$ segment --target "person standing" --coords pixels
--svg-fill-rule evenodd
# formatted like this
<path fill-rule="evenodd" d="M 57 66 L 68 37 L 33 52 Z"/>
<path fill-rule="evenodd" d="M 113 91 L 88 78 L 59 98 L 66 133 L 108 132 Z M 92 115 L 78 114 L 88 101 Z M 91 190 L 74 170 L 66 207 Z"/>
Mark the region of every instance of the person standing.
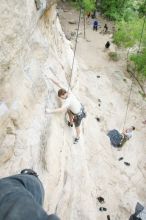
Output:
<path fill-rule="evenodd" d="M 94 30 L 97 31 L 98 29 L 98 21 L 96 19 L 93 23 L 93 32 Z"/>

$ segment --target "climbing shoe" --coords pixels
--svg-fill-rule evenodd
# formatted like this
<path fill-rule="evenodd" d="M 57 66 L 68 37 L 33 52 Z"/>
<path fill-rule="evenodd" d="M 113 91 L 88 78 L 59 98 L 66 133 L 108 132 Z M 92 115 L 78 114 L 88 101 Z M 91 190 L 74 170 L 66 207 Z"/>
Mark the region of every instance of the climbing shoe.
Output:
<path fill-rule="evenodd" d="M 74 140 L 74 144 L 77 144 L 79 142 L 79 138 L 75 138 Z"/>
<path fill-rule="evenodd" d="M 126 162 L 123 163 L 127 166 L 130 166 L 130 163 Z"/>
<path fill-rule="evenodd" d="M 23 169 L 21 172 L 21 174 L 25 174 L 32 175 L 36 177 L 38 177 L 37 173 L 31 169 Z"/>
<path fill-rule="evenodd" d="M 98 117 L 95 119 L 99 122 L 100 122 L 100 118 Z"/>
<path fill-rule="evenodd" d="M 120 161 L 124 159 L 125 158 L 121 157 L 118 159 Z"/>
<path fill-rule="evenodd" d="M 68 125 L 69 127 L 73 127 L 73 123 L 72 125 L 68 120 Z"/>

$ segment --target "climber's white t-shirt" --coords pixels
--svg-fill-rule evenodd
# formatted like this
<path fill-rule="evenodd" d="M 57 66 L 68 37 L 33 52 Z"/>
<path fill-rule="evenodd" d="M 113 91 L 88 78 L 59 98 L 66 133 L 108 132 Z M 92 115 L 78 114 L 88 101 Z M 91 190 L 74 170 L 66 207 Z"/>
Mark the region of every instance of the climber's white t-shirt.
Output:
<path fill-rule="evenodd" d="M 75 113 L 73 114 L 78 114 L 80 111 L 82 106 L 81 105 L 77 98 L 71 93 L 69 93 L 67 99 L 66 98 L 63 102 L 63 107 L 68 108 L 66 109 L 71 110 L 71 112 Z"/>

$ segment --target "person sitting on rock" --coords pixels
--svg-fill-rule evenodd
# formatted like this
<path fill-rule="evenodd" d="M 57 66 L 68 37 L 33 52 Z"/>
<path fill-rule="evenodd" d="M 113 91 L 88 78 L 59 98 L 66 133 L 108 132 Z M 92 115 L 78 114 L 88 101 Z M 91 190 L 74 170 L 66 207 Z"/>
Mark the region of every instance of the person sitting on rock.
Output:
<path fill-rule="evenodd" d="M 59 83 L 54 80 L 50 78 L 49 79 L 60 88 L 58 91 L 58 96 L 63 102 L 63 103 L 62 107 L 55 109 L 51 109 L 51 110 L 47 108 L 46 111 L 46 113 L 54 113 L 63 112 L 67 111 L 69 118 L 68 126 L 73 127 L 73 123 L 75 125 L 76 135 L 75 139 L 74 140 L 74 144 L 75 144 L 79 141 L 80 137 L 80 127 L 82 119 L 86 117 L 86 115 L 84 111 L 84 108 L 77 98 L 75 97 L 71 91 L 68 91 L 62 88 L 59 84 Z"/>
<path fill-rule="evenodd" d="M 108 40 L 105 45 L 105 47 L 107 50 L 110 46 L 110 42 Z"/>
<path fill-rule="evenodd" d="M 132 125 L 131 127 L 127 129 L 122 133 L 121 133 L 117 130 L 116 129 L 110 130 L 108 131 L 107 135 L 110 139 L 111 145 L 115 147 L 122 147 L 125 143 L 125 142 L 131 138 L 132 137 L 132 133 L 135 129 L 134 125 L 133 127 Z"/>
<path fill-rule="evenodd" d="M 21 174 L 11 176 L 0 179 L 0 219 L 3 220 L 60 220 L 57 216 L 53 214 L 49 215 L 44 211 L 42 207 L 44 198 L 44 189 L 42 184 L 38 177 L 37 173 L 30 169 L 25 169 L 21 171 Z"/>

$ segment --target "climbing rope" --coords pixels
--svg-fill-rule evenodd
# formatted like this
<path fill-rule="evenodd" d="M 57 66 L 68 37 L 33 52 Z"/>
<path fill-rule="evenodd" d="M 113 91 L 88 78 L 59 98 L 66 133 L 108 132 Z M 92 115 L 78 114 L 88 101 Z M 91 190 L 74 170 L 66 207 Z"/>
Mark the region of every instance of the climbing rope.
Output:
<path fill-rule="evenodd" d="M 127 103 L 125 115 L 124 120 L 123 126 L 123 130 L 124 132 L 126 121 L 127 121 L 128 111 L 131 97 L 133 84 L 134 80 L 134 78 L 132 78 L 131 87 L 130 85 L 130 90 Z"/>
<path fill-rule="evenodd" d="M 127 119 L 129 106 L 132 92 L 132 89 L 134 81 L 136 69 L 136 63 L 134 69 L 132 76 L 132 80 L 130 88 L 130 90 L 128 98 L 126 110 L 124 120 L 123 126 L 123 130 L 124 130 Z M 142 41 L 144 30 L 146 20 L 146 16 L 145 14 L 144 19 L 141 32 L 140 37 L 139 44 L 137 52 L 137 58 L 140 51 L 142 42 Z M 145 4 L 146 6 L 146 2 L 145 0 Z M 129 55 L 129 52 L 128 53 Z M 127 57 L 128 59 L 128 56 Z"/>
<path fill-rule="evenodd" d="M 74 64 L 76 52 L 77 46 L 77 42 L 79 34 L 79 31 L 81 18 L 82 8 L 81 3 L 79 0 L 80 9 L 78 23 L 76 35 L 75 44 L 73 55 L 72 67 L 71 68 L 70 79 L 68 88 L 68 92 L 71 84 L 71 82 L 72 76 Z"/>

